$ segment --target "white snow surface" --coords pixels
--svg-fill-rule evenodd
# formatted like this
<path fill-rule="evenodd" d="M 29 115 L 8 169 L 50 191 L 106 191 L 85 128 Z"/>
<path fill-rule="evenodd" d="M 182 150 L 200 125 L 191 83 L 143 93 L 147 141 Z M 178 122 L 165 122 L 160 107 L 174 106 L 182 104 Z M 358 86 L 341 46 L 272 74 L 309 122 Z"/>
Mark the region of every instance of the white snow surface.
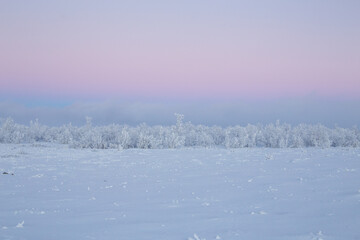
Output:
<path fill-rule="evenodd" d="M 172 149 L 140 149 L 114 150 L 71 149 L 65 145 L 43 144 L 0 144 L 0 239 L 153 239 L 205 240 L 214 239 L 311 239 L 360 239 L 360 148 L 328 148 L 284 149 L 258 148 L 224 149 L 220 148 Z"/>

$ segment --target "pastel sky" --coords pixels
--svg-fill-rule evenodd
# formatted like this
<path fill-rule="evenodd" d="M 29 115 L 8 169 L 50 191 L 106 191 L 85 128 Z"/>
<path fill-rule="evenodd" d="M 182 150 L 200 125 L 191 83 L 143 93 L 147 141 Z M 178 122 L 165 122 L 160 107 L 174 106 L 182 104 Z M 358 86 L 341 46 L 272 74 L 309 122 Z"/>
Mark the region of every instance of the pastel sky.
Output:
<path fill-rule="evenodd" d="M 302 98 L 310 95 L 326 99 L 360 99 L 360 1 L 356 0 L 272 0 L 245 1 L 237 0 L 185 0 L 179 1 L 157 0 L 124 1 L 110 0 L 103 1 L 87 0 L 1 0 L 0 8 L 0 101 L 16 101 L 20 99 L 40 105 L 44 102 L 61 102 L 122 100 L 145 101 L 152 99 L 163 101 L 169 100 L 184 101 L 204 100 L 215 101 L 230 101 L 245 100 L 258 101 L 293 98 Z"/>

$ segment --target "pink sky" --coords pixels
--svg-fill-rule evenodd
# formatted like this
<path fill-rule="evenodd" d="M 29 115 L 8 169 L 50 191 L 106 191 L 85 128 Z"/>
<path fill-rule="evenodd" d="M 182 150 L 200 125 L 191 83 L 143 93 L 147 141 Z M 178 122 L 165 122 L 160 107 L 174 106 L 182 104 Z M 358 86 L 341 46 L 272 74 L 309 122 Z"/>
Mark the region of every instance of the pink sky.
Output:
<path fill-rule="evenodd" d="M 1 1 L 0 6 L 0 93 L 4 96 L 54 97 L 61 98 L 116 98 L 127 97 L 152 98 L 156 97 L 184 99 L 201 98 L 227 99 L 246 98 L 256 99 L 301 96 L 312 94 L 327 97 L 360 98 L 360 22 L 358 1 L 294 1 L 290 3 L 276 1 L 270 5 L 266 2 L 223 3 L 216 1 L 201 1 L 195 4 L 190 1 L 170 4 L 165 1 L 155 1 L 154 4 L 125 2 L 121 4 L 111 1 L 104 3 L 88 1 L 62 1 L 55 3 L 41 1 L 27 2 Z"/>

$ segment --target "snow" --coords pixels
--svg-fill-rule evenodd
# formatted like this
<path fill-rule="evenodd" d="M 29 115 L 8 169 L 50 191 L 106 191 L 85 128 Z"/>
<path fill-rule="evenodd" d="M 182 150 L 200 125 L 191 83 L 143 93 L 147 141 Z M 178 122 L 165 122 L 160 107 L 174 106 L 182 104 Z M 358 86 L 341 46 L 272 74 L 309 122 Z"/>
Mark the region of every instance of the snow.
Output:
<path fill-rule="evenodd" d="M 295 149 L 251 148 L 229 149 L 220 148 L 146 149 L 129 149 L 125 150 L 73 149 L 65 145 L 49 144 L 0 144 L 0 239 L 181 239 L 185 240 L 212 239 L 311 239 L 360 239 L 360 148 L 299 148 Z"/>

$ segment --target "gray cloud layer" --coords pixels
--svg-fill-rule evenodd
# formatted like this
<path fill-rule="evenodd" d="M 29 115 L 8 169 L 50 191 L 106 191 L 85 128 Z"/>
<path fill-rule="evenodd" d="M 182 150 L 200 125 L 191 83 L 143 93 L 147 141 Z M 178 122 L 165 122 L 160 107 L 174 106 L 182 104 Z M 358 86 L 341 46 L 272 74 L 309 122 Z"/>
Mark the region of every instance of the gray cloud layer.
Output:
<path fill-rule="evenodd" d="M 295 125 L 302 123 L 308 123 L 315 124 L 320 123 L 330 127 L 337 125 L 341 127 L 351 127 L 355 125 L 360 126 L 360 100 L 329 100 L 307 97 L 309 98 L 286 99 L 267 101 L 207 102 L 203 101 L 187 102 L 166 102 L 156 101 L 152 102 L 140 101 L 141 102 L 130 101 L 76 102 L 67 106 L 62 107 L 34 106 L 28 107 L 23 104 L 5 101 L 0 102 L 0 118 L 12 117 L 17 123 L 28 124 L 30 120 L 39 119 L 40 123 L 52 126 L 57 126 L 69 123 L 76 125 L 84 125 L 86 116 L 92 117 L 94 124 L 99 125 L 112 124 L 110 123 L 136 125 L 144 122 L 150 125 L 167 125 L 175 123 L 174 113 L 181 113 L 185 115 L 185 121 L 190 121 L 194 124 L 215 125 L 221 126 L 255 124 L 259 123 L 264 124 L 278 120 Z"/>

